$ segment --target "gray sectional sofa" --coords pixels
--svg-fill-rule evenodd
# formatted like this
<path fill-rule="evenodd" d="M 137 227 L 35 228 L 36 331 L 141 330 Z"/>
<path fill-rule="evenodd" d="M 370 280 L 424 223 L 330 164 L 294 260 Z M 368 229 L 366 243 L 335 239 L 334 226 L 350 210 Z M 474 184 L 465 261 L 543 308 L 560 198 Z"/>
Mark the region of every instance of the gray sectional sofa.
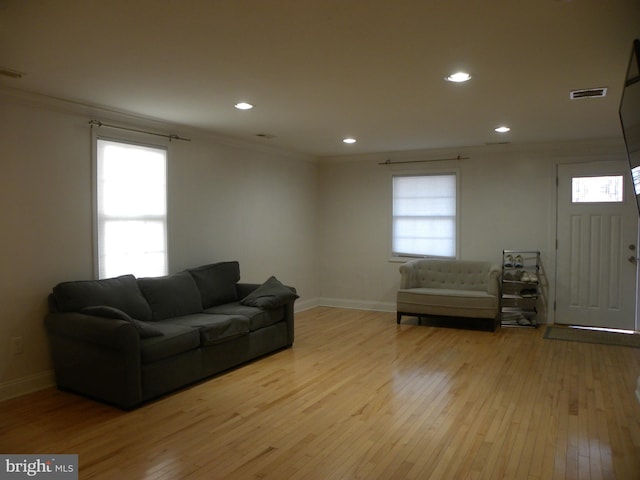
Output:
<path fill-rule="evenodd" d="M 292 346 L 294 339 L 294 303 L 297 296 L 295 289 L 284 285 L 273 276 L 262 285 L 240 283 L 239 262 L 231 261 L 206 265 L 163 277 L 139 278 L 129 275 L 101 280 L 66 282 L 58 284 L 49 296 L 50 312 L 45 319 L 57 384 L 60 389 L 76 392 L 125 409 L 131 409 L 148 400 L 277 350 Z"/>

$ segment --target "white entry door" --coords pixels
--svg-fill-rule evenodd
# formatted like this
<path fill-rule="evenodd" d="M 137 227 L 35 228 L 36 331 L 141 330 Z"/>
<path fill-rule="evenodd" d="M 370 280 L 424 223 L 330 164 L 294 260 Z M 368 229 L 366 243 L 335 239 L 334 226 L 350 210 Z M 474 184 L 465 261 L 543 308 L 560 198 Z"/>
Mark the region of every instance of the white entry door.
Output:
<path fill-rule="evenodd" d="M 556 265 L 556 323 L 634 330 L 635 324 L 638 212 L 626 162 L 599 162 L 591 163 L 558 165 L 558 215 Z"/>

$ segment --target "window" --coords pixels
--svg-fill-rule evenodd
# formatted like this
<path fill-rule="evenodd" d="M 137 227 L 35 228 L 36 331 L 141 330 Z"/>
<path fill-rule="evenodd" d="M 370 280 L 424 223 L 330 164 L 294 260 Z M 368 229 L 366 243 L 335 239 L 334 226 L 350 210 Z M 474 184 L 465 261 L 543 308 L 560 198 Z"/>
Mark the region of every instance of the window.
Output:
<path fill-rule="evenodd" d="M 623 175 L 617 175 L 615 176 L 579 177 L 572 177 L 572 203 L 602 203 L 623 202 Z"/>
<path fill-rule="evenodd" d="M 414 176 L 393 176 L 393 201 L 392 252 L 394 256 L 427 256 L 456 257 L 457 221 L 457 174 L 433 174 Z"/>
<path fill-rule="evenodd" d="M 152 147 L 97 138 L 96 176 L 96 217 L 98 278 L 106 278 L 131 273 L 139 277 L 150 276 L 159 276 L 167 274 L 167 238 L 166 175 L 167 152 L 165 148 Z"/>
<path fill-rule="evenodd" d="M 631 173 L 634 189 L 636 195 L 640 195 L 640 166 L 636 166 L 631 168 Z"/>

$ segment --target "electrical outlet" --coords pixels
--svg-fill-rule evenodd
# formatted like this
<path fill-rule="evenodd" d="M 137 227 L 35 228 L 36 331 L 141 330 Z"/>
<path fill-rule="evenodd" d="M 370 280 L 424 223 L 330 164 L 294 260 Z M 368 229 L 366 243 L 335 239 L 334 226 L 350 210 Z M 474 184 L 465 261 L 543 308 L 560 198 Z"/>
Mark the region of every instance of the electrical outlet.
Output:
<path fill-rule="evenodd" d="M 15 355 L 22 354 L 23 352 L 23 340 L 21 336 L 16 336 L 18 337 L 13 337 L 11 338 L 12 350 L 12 354 Z"/>

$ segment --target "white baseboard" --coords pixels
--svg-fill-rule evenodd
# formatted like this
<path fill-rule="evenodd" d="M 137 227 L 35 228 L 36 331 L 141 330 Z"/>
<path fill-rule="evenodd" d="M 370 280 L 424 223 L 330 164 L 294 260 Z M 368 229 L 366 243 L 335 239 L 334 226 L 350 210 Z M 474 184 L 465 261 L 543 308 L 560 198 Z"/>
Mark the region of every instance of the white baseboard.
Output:
<path fill-rule="evenodd" d="M 318 298 L 314 298 L 312 299 L 308 299 L 300 301 L 296 301 L 294 307 L 294 312 L 296 313 L 311 309 L 318 306 Z"/>
<path fill-rule="evenodd" d="M 396 303 L 392 302 L 379 302 L 363 300 L 347 299 L 324 297 L 319 297 L 317 298 L 309 299 L 302 301 L 297 301 L 295 305 L 295 312 L 301 312 L 319 306 L 342 308 L 363 310 L 389 312 L 396 312 Z"/>
<path fill-rule="evenodd" d="M 52 370 L 5 382 L 0 385 L 0 401 L 6 400 L 50 387 L 55 385 L 55 378 L 54 373 Z"/>
<path fill-rule="evenodd" d="M 381 302 L 361 300 L 320 297 L 318 300 L 318 305 L 323 306 L 342 308 L 353 309 L 387 312 L 396 312 L 396 302 Z"/>

